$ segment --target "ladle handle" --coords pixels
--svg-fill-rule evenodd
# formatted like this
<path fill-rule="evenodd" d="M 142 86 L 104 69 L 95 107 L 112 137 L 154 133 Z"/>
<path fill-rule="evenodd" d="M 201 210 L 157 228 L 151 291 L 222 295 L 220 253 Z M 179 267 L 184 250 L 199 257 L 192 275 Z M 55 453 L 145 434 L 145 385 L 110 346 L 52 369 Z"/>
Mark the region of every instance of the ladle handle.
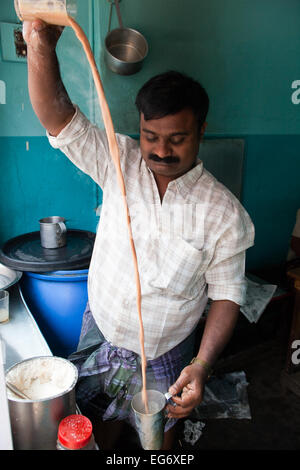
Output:
<path fill-rule="evenodd" d="M 120 27 L 121 29 L 123 28 L 123 24 L 120 11 L 119 0 L 115 0 L 115 4 L 118 18 Z"/>
<path fill-rule="evenodd" d="M 23 399 L 30 399 L 29 397 L 22 392 L 12 384 L 6 380 L 6 384 L 7 388 L 8 388 L 14 393 L 18 396 Z"/>
<path fill-rule="evenodd" d="M 109 33 L 111 29 L 111 24 L 112 14 L 112 10 L 113 4 L 111 1 L 110 6 L 109 20 L 108 33 Z"/>

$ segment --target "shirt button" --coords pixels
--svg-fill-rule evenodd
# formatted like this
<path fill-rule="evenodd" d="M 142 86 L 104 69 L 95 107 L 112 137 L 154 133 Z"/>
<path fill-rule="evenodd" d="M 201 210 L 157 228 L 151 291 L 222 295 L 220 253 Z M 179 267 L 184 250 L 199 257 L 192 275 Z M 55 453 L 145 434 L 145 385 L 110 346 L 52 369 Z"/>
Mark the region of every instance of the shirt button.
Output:
<path fill-rule="evenodd" d="M 126 299 L 124 300 L 123 301 L 123 305 L 124 307 L 128 307 L 129 303 L 130 302 Z"/>

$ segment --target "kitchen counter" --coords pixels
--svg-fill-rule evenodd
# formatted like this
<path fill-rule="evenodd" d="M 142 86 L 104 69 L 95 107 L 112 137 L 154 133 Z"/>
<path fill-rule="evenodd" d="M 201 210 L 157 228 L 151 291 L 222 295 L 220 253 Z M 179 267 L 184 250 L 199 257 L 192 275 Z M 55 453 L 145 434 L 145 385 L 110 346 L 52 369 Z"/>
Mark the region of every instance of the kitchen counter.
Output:
<path fill-rule="evenodd" d="M 0 423 L 0 450 L 12 450 L 13 446 L 7 399 L 5 381 L 5 371 L 15 364 L 32 357 L 41 356 L 52 356 L 52 353 L 38 327 L 31 313 L 25 303 L 18 284 L 15 284 L 7 289 L 10 293 L 9 308 L 9 321 L 6 323 L 0 323 L 0 411 L 1 418 Z"/>
<path fill-rule="evenodd" d="M 9 288 L 10 298 L 10 315 L 9 322 L 0 325 L 0 337 L 3 341 L 5 346 L 4 356 L 5 370 L 6 370 L 16 363 L 32 357 L 41 356 L 51 356 L 53 355 L 34 318 L 28 308 L 24 300 L 18 284 L 16 284 Z"/>

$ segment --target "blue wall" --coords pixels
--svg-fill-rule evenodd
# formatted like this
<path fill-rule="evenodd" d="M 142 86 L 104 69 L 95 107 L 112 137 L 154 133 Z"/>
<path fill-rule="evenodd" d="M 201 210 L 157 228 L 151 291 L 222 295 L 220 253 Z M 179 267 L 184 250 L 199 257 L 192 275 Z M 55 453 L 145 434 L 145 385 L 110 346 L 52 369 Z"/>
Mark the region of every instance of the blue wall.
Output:
<path fill-rule="evenodd" d="M 0 65 L 0 79 L 6 82 L 6 105 L 0 105 L 0 184 L 2 189 L 0 200 L 0 244 L 13 237 L 27 232 L 39 230 L 39 218 L 60 214 L 66 218 L 68 227 L 95 231 L 98 220 L 96 209 L 101 201 L 101 193 L 92 180 L 73 165 L 68 160 L 60 151 L 51 148 L 45 135 L 45 131 L 40 124 L 33 111 L 29 99 L 27 83 L 27 63 L 10 62 L 1 60 Z M 77 103 L 90 119 L 94 117 L 94 93 L 91 75 L 87 71 L 87 63 L 84 53 L 73 32 L 66 27 L 58 47 L 58 54 L 63 65 L 61 69 L 62 75 L 73 101 Z M 79 1 L 78 20 L 85 30 L 91 42 L 93 37 L 92 0 Z M 18 23 L 12 0 L 2 0 L 0 8 L 0 21 Z"/>
<path fill-rule="evenodd" d="M 94 231 L 95 227 L 97 202 L 96 185 L 57 150 L 49 148 L 48 140 L 44 137 L 0 137 L 1 158 L 0 187 L 2 188 L 0 202 L 1 226 L 1 236 L 2 242 L 23 233 L 39 230 L 39 219 L 52 215 L 61 215 L 65 217 L 69 228 L 79 228 Z M 29 151 L 25 149 L 29 144 Z"/>
<path fill-rule="evenodd" d="M 256 245 L 248 251 L 248 269 L 276 265 L 285 259 L 297 209 L 300 205 L 300 105 L 292 102 L 292 82 L 300 78 L 300 38 L 299 31 L 300 3 L 296 0 L 236 0 L 200 2 L 196 0 L 122 0 L 120 4 L 124 25 L 138 29 L 146 36 L 151 50 L 139 74 L 124 77 L 111 73 L 105 66 L 103 58 L 103 45 L 108 26 L 109 2 L 102 0 L 77 0 L 79 8 L 78 20 L 85 30 L 93 47 L 117 132 L 132 134 L 138 133 L 138 117 L 134 105 L 135 95 L 142 84 L 154 74 L 173 68 L 183 71 L 200 80 L 206 88 L 211 98 L 207 132 L 208 137 L 237 137 L 246 139 L 245 153 L 243 202 L 256 225 Z M 77 169 L 58 151 L 49 146 L 43 129 L 34 115 L 28 97 L 26 64 L 0 60 L 0 79 L 6 83 L 6 105 L 0 105 L 0 178 L 2 193 L 0 200 L 0 243 L 16 235 L 38 229 L 38 218 L 50 215 L 62 215 L 69 219 L 69 227 L 96 230 L 97 220 L 95 209 L 101 201 L 101 192 L 89 178 Z M 58 46 L 62 75 L 72 100 L 77 103 L 92 121 L 103 127 L 92 82 L 82 50 L 72 31 L 67 27 Z M 17 22 L 12 0 L 1 0 L 0 21 Z M 114 11 L 113 26 L 117 26 L 117 19 Z"/>

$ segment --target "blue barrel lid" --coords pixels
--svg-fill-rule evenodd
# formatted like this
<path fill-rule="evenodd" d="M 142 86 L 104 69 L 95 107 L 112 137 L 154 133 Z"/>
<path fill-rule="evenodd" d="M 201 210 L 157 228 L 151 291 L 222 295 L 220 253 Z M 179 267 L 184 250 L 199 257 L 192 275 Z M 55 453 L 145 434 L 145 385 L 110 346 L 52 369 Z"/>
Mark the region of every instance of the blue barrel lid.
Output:
<path fill-rule="evenodd" d="M 31 277 L 38 279 L 50 281 L 66 282 L 71 281 L 77 281 L 86 280 L 88 276 L 88 269 L 83 269 L 85 270 L 77 270 L 61 271 L 57 271 L 47 272 L 42 274 L 40 273 L 26 272 L 22 273 L 26 276 Z"/>

